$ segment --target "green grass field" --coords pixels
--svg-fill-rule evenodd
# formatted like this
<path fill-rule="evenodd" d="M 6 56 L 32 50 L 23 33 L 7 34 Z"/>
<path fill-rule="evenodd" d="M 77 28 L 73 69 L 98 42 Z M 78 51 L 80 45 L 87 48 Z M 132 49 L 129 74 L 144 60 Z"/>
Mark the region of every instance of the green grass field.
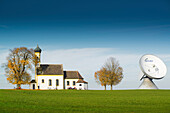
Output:
<path fill-rule="evenodd" d="M 0 90 L 0 112 L 22 112 L 20 113 L 28 112 L 32 113 L 33 112 L 38 112 L 36 113 L 43 112 L 61 112 L 59 113 L 66 112 L 102 112 L 100 113 L 109 112 L 133 113 L 153 113 L 170 113 L 170 90 L 126 90 L 100 91 L 90 90 L 86 91 L 66 90 L 52 90 L 44 91 L 22 90 Z"/>

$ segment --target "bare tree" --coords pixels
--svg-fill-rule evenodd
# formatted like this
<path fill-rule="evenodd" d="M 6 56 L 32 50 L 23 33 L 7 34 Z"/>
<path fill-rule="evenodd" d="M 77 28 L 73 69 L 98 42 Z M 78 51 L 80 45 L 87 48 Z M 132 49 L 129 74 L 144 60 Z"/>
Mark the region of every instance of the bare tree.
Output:
<path fill-rule="evenodd" d="M 39 61 L 38 57 L 35 55 L 33 49 L 28 49 L 25 47 L 22 47 L 18 48 L 14 48 L 12 51 L 11 49 L 8 57 L 7 56 L 7 60 L 8 60 L 6 64 L 4 64 L 5 70 L 5 75 L 7 76 L 7 80 L 10 82 L 8 83 L 17 84 L 17 88 L 21 87 L 21 84 L 28 84 L 30 81 L 31 77 L 29 72 L 33 69 L 32 67 L 37 65 L 37 64 Z"/>
<path fill-rule="evenodd" d="M 104 68 L 106 69 L 109 79 L 108 84 L 109 85 L 111 86 L 111 91 L 112 89 L 113 84 L 114 86 L 120 83 L 123 78 L 123 68 L 119 66 L 119 63 L 115 58 L 111 57 L 110 58 L 109 57 L 103 67 Z"/>

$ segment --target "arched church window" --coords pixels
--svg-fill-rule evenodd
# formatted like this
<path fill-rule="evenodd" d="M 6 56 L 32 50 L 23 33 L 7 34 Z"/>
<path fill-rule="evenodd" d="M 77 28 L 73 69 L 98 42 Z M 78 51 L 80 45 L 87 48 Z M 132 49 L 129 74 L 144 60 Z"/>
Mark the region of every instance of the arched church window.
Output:
<path fill-rule="evenodd" d="M 44 79 L 42 79 L 42 83 L 44 83 Z"/>
<path fill-rule="evenodd" d="M 75 81 L 73 81 L 73 85 L 75 86 Z"/>
<path fill-rule="evenodd" d="M 53 80 L 49 79 L 49 86 L 52 86 L 52 81 Z"/>
<path fill-rule="evenodd" d="M 67 86 L 71 85 L 70 84 L 68 80 L 67 82 Z"/>
<path fill-rule="evenodd" d="M 59 86 L 59 81 L 60 80 L 56 79 L 56 86 Z"/>

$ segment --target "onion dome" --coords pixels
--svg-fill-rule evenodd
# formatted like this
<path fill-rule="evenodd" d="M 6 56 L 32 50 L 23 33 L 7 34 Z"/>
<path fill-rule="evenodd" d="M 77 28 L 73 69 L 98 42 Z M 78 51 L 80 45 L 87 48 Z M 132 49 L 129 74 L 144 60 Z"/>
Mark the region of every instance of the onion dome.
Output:
<path fill-rule="evenodd" d="M 34 50 L 34 52 L 40 52 L 40 54 L 42 50 L 40 49 L 38 45 L 37 46 Z"/>

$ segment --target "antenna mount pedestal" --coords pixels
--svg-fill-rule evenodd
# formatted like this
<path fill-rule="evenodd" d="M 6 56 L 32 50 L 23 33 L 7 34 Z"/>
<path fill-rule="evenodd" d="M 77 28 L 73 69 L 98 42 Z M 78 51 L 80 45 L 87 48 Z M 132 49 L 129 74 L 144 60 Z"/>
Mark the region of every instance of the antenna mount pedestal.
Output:
<path fill-rule="evenodd" d="M 146 76 L 146 77 L 143 78 L 143 82 L 142 83 L 139 87 L 139 89 L 158 89 L 158 88 L 154 83 L 151 78 L 150 78 Z"/>

